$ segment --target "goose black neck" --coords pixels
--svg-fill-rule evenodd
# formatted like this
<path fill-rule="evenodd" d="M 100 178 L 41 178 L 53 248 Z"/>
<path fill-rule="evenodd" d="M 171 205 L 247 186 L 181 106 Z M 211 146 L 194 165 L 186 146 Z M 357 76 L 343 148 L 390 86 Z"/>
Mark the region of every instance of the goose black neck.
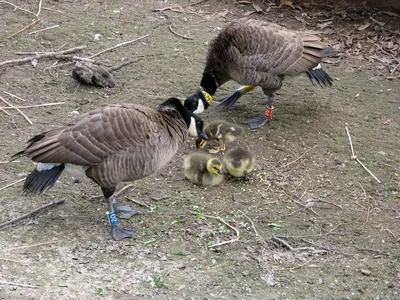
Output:
<path fill-rule="evenodd" d="M 176 98 L 169 98 L 169 99 L 165 101 L 160 105 L 158 106 L 157 110 L 161 112 L 169 114 L 179 118 L 182 118 L 188 127 L 190 126 L 192 114 L 190 111 L 185 108 L 180 100 Z"/>
<path fill-rule="evenodd" d="M 216 72 L 209 71 L 208 72 L 204 72 L 203 75 L 200 85 L 203 89 L 204 90 L 211 95 L 214 95 L 219 86 L 218 80 L 218 76 L 214 73 Z"/>

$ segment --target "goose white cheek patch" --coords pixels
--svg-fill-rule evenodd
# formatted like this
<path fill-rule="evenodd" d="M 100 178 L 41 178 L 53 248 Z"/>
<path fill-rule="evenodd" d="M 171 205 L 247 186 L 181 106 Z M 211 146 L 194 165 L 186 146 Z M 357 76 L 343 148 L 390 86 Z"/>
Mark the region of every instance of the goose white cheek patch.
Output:
<path fill-rule="evenodd" d="M 193 113 L 198 114 L 202 113 L 202 111 L 203 113 L 205 109 L 204 104 L 202 100 L 198 100 L 198 105 L 196 109 Z"/>
<path fill-rule="evenodd" d="M 191 119 L 190 125 L 188 129 L 188 132 L 189 136 L 193 137 L 197 137 L 197 132 L 195 119 L 192 116 Z"/>

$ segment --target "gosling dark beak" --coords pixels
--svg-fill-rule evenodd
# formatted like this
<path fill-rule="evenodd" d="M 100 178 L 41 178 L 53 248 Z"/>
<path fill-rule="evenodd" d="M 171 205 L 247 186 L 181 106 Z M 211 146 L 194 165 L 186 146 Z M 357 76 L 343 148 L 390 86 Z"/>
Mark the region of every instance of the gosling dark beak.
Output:
<path fill-rule="evenodd" d="M 198 134 L 198 138 L 204 140 L 208 140 L 208 135 L 207 137 L 206 133 L 202 132 Z"/>
<path fill-rule="evenodd" d="M 220 175 L 224 175 L 222 170 L 218 170 L 218 174 Z"/>

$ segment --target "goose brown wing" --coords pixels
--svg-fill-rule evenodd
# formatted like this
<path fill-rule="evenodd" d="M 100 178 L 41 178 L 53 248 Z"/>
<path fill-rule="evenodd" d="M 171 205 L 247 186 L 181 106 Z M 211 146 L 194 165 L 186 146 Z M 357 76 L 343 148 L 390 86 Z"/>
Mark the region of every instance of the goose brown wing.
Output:
<path fill-rule="evenodd" d="M 111 105 L 82 115 L 73 122 L 64 127 L 52 130 L 41 134 L 31 139 L 27 148 L 15 156 L 24 155 L 31 157 L 33 161 L 47 163 L 68 163 L 80 165 L 92 166 L 101 163 L 104 159 L 121 150 L 132 152 L 136 149 L 146 147 L 146 145 L 154 145 L 162 142 L 165 135 L 170 135 L 170 132 L 162 124 L 163 114 L 144 106 L 132 104 L 128 105 Z"/>
<path fill-rule="evenodd" d="M 234 22 L 223 30 L 222 36 L 230 37 L 231 42 L 227 48 L 227 55 L 231 66 L 230 71 L 243 69 L 245 72 L 249 70 L 260 72 L 265 72 L 276 75 L 297 75 L 317 66 L 318 64 L 325 55 L 325 50 L 326 46 L 321 42 L 319 37 L 311 34 L 292 31 L 275 24 L 253 20 L 249 21 L 240 21 Z M 217 38 L 214 43 L 219 43 Z"/>

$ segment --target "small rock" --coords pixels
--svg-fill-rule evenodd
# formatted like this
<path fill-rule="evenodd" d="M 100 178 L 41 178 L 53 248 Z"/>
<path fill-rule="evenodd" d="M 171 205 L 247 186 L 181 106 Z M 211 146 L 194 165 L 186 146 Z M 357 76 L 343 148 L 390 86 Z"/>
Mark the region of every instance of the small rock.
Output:
<path fill-rule="evenodd" d="M 361 273 L 362 275 L 369 276 L 371 275 L 371 271 L 363 269 L 362 268 Z"/>
<path fill-rule="evenodd" d="M 250 274 L 251 273 L 247 270 L 243 271 L 240 273 L 244 276 L 249 276 Z"/>

